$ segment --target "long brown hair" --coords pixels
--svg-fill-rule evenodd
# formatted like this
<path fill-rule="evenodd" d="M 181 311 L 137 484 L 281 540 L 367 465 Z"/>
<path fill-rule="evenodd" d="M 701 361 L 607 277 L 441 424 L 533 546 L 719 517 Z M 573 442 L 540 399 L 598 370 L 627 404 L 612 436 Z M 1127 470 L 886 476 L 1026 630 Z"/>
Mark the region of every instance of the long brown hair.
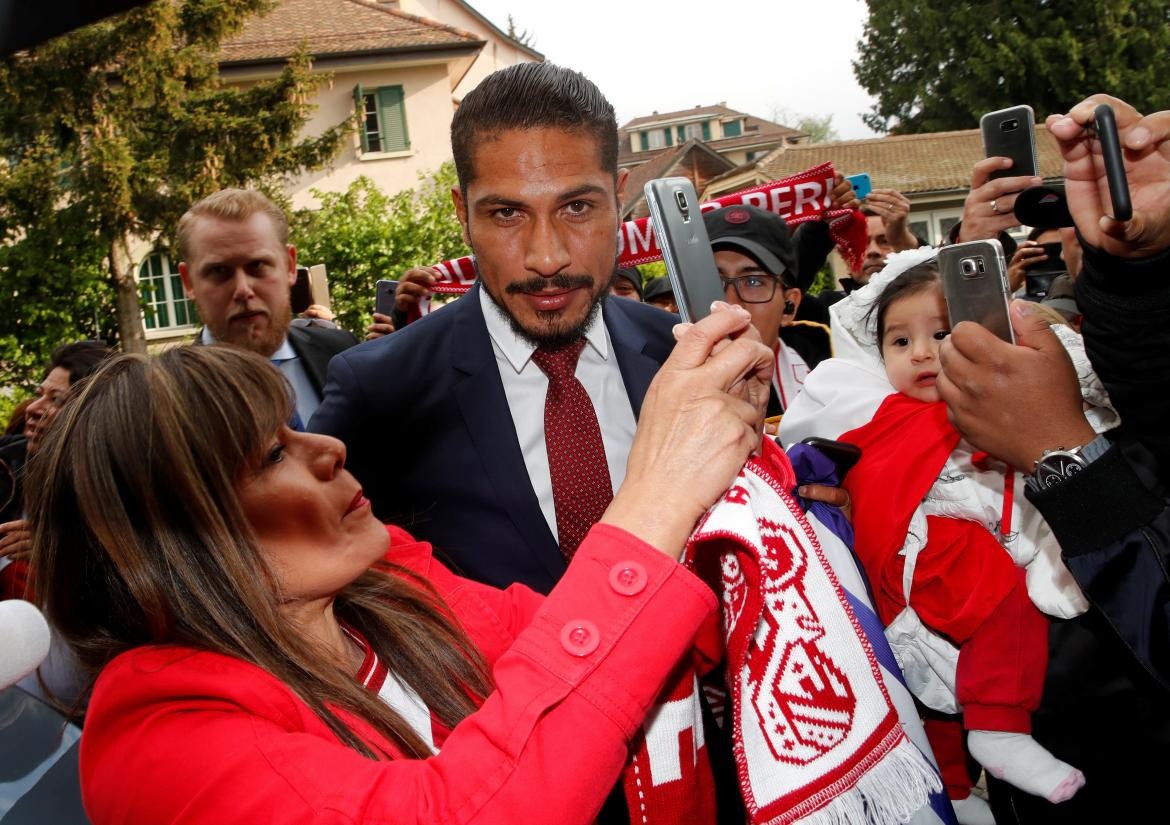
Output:
<path fill-rule="evenodd" d="M 176 644 L 232 656 L 263 668 L 295 691 L 346 745 L 370 757 L 380 756 L 340 721 L 333 709 L 343 709 L 366 720 L 409 755 L 423 757 L 430 752 L 402 718 L 281 619 L 276 580 L 261 554 L 236 492 L 241 478 L 259 464 L 266 443 L 291 413 L 290 394 L 282 376 L 258 355 L 226 347 L 180 347 L 153 358 L 127 354 L 110 361 L 63 410 L 30 468 L 30 511 L 36 584 L 47 615 L 93 675 L 116 655 L 143 644 Z M 424 580 L 384 564 L 363 574 L 334 598 L 334 613 L 363 633 L 394 674 L 412 687 L 443 724 L 454 727 L 491 688 L 484 661 Z"/>

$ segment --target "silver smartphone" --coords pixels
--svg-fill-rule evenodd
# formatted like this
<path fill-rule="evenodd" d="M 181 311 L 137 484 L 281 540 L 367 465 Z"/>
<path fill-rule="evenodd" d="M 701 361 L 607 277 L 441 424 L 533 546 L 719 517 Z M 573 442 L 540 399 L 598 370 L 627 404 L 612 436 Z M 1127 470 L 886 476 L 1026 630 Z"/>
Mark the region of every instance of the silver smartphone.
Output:
<path fill-rule="evenodd" d="M 992 239 L 954 244 L 941 248 L 937 256 L 951 328 L 963 321 L 974 321 L 1009 343 L 1016 343 L 1009 313 L 1009 289 L 1006 264 L 1002 247 L 998 240 Z"/>
<path fill-rule="evenodd" d="M 1026 104 L 984 114 L 980 120 L 980 124 L 985 157 L 1001 156 L 1010 158 L 1013 162 L 1010 168 L 996 170 L 989 175 L 990 179 L 1020 176 L 1035 176 L 1039 173 L 1035 139 L 1035 120 L 1032 108 Z"/>
<path fill-rule="evenodd" d="M 726 299 L 700 209 L 698 196 L 691 181 L 683 176 L 651 180 L 645 184 L 644 190 L 657 240 L 682 319 L 688 322 L 696 322 L 709 314 L 712 302 Z"/>
<path fill-rule="evenodd" d="M 398 285 L 398 280 L 383 279 L 376 281 L 375 313 L 391 316 L 394 311 L 396 300 L 396 289 Z"/>

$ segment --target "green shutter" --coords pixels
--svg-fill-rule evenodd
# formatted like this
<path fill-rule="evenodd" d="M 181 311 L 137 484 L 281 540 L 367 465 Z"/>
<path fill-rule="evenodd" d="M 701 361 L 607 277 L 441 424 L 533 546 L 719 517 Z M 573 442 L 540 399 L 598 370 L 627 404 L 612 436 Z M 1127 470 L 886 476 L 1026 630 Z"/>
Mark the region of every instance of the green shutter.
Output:
<path fill-rule="evenodd" d="M 705 142 L 710 140 L 710 125 L 709 121 L 702 121 L 702 138 Z"/>
<path fill-rule="evenodd" d="M 403 86 L 398 85 L 378 88 L 378 98 L 383 142 L 382 151 L 404 151 L 410 148 L 405 111 Z"/>
<path fill-rule="evenodd" d="M 686 139 L 685 134 L 685 128 L 682 124 L 676 127 L 677 137 L 677 141 L 680 145 L 684 143 Z"/>
<path fill-rule="evenodd" d="M 644 131 L 640 132 L 640 142 L 641 150 L 646 152 L 649 148 L 649 142 L 648 133 Z"/>
<path fill-rule="evenodd" d="M 723 135 L 725 138 L 739 136 L 741 133 L 741 128 L 739 120 L 733 120 L 723 123 Z"/>
<path fill-rule="evenodd" d="M 667 127 L 664 131 L 665 135 L 665 146 L 673 146 L 672 133 L 671 128 Z"/>
<path fill-rule="evenodd" d="M 364 104 L 364 92 L 360 83 L 354 86 L 353 94 L 355 111 L 355 116 L 358 126 L 359 133 L 361 141 L 361 150 L 364 154 L 369 151 L 367 136 L 365 131 Z"/>

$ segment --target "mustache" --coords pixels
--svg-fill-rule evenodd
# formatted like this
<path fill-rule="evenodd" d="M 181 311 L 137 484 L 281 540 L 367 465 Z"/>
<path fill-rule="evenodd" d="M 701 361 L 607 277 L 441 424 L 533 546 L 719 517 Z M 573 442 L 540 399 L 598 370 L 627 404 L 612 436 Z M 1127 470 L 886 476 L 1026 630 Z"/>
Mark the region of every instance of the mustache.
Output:
<path fill-rule="evenodd" d="M 568 290 L 582 287 L 590 289 L 594 286 L 594 279 L 588 274 L 573 275 L 563 273 L 559 273 L 550 278 L 535 276 L 527 280 L 508 284 L 505 288 L 505 292 L 509 294 L 542 292 L 551 287 L 557 289 Z"/>

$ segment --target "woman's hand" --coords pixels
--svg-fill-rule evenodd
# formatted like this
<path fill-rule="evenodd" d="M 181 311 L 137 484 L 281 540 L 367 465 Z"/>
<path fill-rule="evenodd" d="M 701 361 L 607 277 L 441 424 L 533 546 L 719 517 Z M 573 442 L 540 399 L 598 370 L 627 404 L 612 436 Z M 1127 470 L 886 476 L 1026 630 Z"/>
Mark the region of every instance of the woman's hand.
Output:
<path fill-rule="evenodd" d="M 774 359 L 769 349 L 762 344 L 746 310 L 716 301 L 713 313 L 694 325 L 681 325 L 676 334 L 678 344 L 653 381 L 644 400 L 624 482 L 601 521 L 623 528 L 677 559 L 697 520 L 728 487 L 751 453 L 759 447 L 763 415 L 767 404 Z"/>

